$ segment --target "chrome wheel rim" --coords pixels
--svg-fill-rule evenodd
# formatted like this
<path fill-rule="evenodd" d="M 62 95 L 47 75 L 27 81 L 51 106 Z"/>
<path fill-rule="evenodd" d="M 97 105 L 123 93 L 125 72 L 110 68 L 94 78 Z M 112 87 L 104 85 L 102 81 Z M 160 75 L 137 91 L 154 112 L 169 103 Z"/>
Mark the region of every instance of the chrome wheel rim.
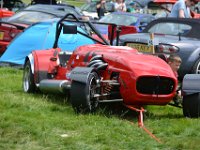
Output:
<path fill-rule="evenodd" d="M 199 62 L 196 68 L 196 73 L 195 71 L 196 74 L 200 74 L 200 62 Z"/>
<path fill-rule="evenodd" d="M 26 66 L 24 70 L 24 76 L 23 87 L 25 92 L 27 92 L 30 87 L 30 67 L 28 66 Z"/>
<path fill-rule="evenodd" d="M 89 86 L 90 84 L 89 89 L 89 97 L 90 101 L 89 99 L 90 107 L 96 107 L 98 104 L 98 98 L 96 98 L 93 96 L 99 92 L 97 92 L 98 90 L 97 80 L 95 76 L 93 76 L 90 81 L 90 82 Z"/>

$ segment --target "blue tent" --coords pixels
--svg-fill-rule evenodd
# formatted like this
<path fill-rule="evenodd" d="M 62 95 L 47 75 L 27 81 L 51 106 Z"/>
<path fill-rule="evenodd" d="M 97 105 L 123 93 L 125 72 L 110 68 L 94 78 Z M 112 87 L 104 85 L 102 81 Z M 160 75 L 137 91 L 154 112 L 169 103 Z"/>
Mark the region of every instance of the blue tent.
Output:
<path fill-rule="evenodd" d="M 29 27 L 20 34 L 10 43 L 5 52 L 2 56 L 1 55 L 0 62 L 1 66 L 6 64 L 23 65 L 24 63 L 25 58 L 31 51 L 36 50 L 40 50 L 52 48 L 55 40 L 56 26 L 58 19 L 53 19 L 43 22 L 37 23 Z M 58 43 L 58 47 L 60 47 L 63 51 L 67 51 L 71 52 L 75 50 L 78 46 L 89 44 L 94 44 L 94 41 L 82 35 L 78 34 L 63 34 L 61 31 L 60 37 Z M 78 28 L 79 31 L 84 32 L 81 28 Z"/>

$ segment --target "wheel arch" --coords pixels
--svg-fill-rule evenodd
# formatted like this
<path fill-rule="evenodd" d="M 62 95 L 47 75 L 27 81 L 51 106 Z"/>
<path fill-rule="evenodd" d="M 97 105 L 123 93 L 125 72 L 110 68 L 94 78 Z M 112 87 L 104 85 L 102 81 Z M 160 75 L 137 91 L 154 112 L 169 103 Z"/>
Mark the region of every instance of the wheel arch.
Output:
<path fill-rule="evenodd" d="M 193 94 L 200 93 L 200 85 L 199 87 L 200 83 L 200 75 L 198 74 L 186 74 L 183 79 L 182 86 L 182 91 L 184 96 Z"/>
<path fill-rule="evenodd" d="M 32 74 L 34 74 L 34 58 L 32 53 L 30 54 L 27 56 L 26 56 L 24 64 L 26 64 L 27 61 L 30 61 L 31 66 Z"/>
<path fill-rule="evenodd" d="M 195 49 L 191 54 L 188 59 L 188 61 L 196 60 L 195 61 L 195 63 L 198 59 L 199 57 L 200 59 L 200 47 L 199 47 Z"/>
<path fill-rule="evenodd" d="M 70 73 L 69 79 L 70 78 L 72 80 L 77 81 L 83 83 L 87 83 L 87 79 L 88 79 L 90 73 L 95 71 L 98 75 L 98 72 L 93 68 L 91 67 L 77 67 L 73 69 Z"/>
<path fill-rule="evenodd" d="M 199 58 L 200 60 L 200 48 L 197 47 L 197 48 L 190 53 L 185 59 L 184 57 L 182 61 L 183 61 L 181 65 L 181 69 L 185 70 L 184 71 L 184 73 L 180 76 L 183 76 L 187 73 L 192 73 L 194 72 L 194 68 Z M 183 64 L 184 68 L 182 66 Z M 181 56 L 182 58 L 182 55 Z M 180 70 L 179 71 L 180 73 Z"/>

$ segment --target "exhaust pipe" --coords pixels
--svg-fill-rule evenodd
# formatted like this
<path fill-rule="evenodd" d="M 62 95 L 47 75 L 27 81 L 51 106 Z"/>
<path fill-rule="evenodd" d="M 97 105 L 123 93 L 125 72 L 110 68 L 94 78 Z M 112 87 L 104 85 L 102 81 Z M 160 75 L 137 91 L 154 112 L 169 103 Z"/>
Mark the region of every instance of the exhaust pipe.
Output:
<path fill-rule="evenodd" d="M 71 82 L 67 80 L 56 80 L 44 79 L 46 80 L 42 80 L 39 84 L 39 88 L 42 92 L 47 93 L 63 93 L 63 94 L 67 92 L 71 87 Z"/>

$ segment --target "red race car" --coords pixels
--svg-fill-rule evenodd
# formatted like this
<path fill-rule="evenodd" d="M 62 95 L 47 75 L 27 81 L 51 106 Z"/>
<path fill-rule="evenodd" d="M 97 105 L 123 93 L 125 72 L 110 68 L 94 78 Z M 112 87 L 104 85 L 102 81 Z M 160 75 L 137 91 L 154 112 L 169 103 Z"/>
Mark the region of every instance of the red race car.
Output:
<path fill-rule="evenodd" d="M 156 56 L 139 53 L 137 50 L 126 46 L 110 46 L 109 44 L 94 27 L 90 22 L 85 21 L 81 21 L 71 14 L 68 14 L 58 22 L 57 27 L 55 43 L 53 48 L 48 50 L 36 50 L 26 57 L 24 66 L 23 87 L 24 92 L 31 93 L 39 90 L 46 93 L 54 93 L 56 92 L 65 94 L 70 93 L 70 101 L 75 111 L 80 112 L 88 112 L 95 111 L 99 102 L 114 102 L 118 101 L 123 102 L 123 104 L 130 108 L 139 108 L 144 105 L 167 105 L 172 99 L 176 92 L 177 80 L 168 64 Z M 73 53 L 64 52 L 56 46 L 61 32 L 68 34 L 80 34 L 89 38 L 97 42 L 97 44 L 86 45 L 78 47 Z M 98 35 L 98 40 L 89 35 L 92 33 Z M 83 27 L 83 31 L 77 30 L 77 26 Z M 69 16 L 73 16 L 74 20 L 69 20 Z M 73 23 L 66 25 L 66 21 Z"/>

